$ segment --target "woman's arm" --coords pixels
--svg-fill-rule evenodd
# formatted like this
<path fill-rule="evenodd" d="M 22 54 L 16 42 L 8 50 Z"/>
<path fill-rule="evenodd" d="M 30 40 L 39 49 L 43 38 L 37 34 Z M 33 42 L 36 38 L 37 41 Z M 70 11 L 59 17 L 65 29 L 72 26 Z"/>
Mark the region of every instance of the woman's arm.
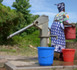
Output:
<path fill-rule="evenodd" d="M 71 24 L 65 21 L 63 21 L 63 24 L 66 25 L 72 25 L 70 26 L 75 27 L 75 24 Z"/>

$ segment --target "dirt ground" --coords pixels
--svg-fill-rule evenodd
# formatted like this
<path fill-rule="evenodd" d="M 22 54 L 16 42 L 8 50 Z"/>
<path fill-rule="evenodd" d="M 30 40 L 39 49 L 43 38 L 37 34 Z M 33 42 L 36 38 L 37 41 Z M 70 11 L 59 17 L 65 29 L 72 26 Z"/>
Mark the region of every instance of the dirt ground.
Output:
<path fill-rule="evenodd" d="M 4 68 L 0 68 L 0 70 L 7 70 Z"/>

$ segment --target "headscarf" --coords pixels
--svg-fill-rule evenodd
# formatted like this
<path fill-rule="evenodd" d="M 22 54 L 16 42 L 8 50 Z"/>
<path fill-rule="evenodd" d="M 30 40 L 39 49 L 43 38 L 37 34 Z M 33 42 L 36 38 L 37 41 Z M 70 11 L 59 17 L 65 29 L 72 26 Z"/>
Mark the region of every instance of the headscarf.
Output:
<path fill-rule="evenodd" d="M 60 12 L 64 10 L 65 9 L 65 5 L 63 1 L 62 3 L 56 4 L 54 4 L 58 6 L 57 7 L 59 11 Z"/>

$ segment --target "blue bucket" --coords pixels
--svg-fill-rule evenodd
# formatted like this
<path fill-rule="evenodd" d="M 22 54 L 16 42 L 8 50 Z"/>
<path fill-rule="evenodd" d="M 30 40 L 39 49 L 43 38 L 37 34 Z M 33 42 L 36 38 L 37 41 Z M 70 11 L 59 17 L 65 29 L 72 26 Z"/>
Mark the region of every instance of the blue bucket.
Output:
<path fill-rule="evenodd" d="M 43 66 L 51 66 L 53 63 L 54 53 L 54 49 L 56 48 L 52 47 L 37 47 L 38 51 L 38 60 L 40 65 Z"/>

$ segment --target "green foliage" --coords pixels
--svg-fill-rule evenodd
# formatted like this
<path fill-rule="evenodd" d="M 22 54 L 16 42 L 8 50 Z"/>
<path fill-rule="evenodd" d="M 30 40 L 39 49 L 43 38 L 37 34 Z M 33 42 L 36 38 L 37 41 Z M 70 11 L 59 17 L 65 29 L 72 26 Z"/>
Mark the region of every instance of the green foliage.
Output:
<path fill-rule="evenodd" d="M 29 7 L 31 7 L 30 3 L 29 5 L 29 0 L 15 0 L 17 1 L 13 3 L 13 7 L 15 7 L 15 9 L 10 9 L 10 7 L 7 7 L 3 5 L 0 3 L 0 44 L 7 44 L 12 41 L 14 40 L 11 39 L 7 40 L 7 36 L 10 35 L 10 34 L 15 32 L 28 25 L 32 23 L 35 19 L 39 17 L 40 16 L 36 15 L 35 16 L 31 14 L 30 13 Z M 19 35 L 24 36 L 26 36 L 24 35 L 30 34 L 38 29 L 35 29 L 37 28 L 31 27 L 32 28 L 28 29 L 24 32 Z"/>
<path fill-rule="evenodd" d="M 36 30 L 36 31 L 29 35 L 27 35 L 23 37 L 19 35 L 17 36 L 15 36 L 11 39 L 13 40 L 12 43 L 13 44 L 15 45 L 6 45 L 0 46 L 0 51 L 4 53 L 4 54 L 13 55 L 17 55 L 30 56 L 30 57 L 33 56 L 37 56 L 37 50 L 33 49 L 30 47 L 28 46 L 31 45 L 35 47 L 41 46 L 40 45 L 40 41 L 39 34 L 39 30 Z M 14 40 L 15 44 L 13 42 Z"/>
<path fill-rule="evenodd" d="M 5 5 L 0 4 L 0 44 L 2 44 L 6 41 L 8 40 L 6 39 L 9 34 L 12 33 L 14 26 L 15 26 L 20 23 L 19 20 L 20 19 L 23 21 L 25 21 L 24 17 L 23 19 L 23 14 L 18 12 L 18 14 L 15 10 L 11 10 L 9 7 L 3 6 Z"/>
<path fill-rule="evenodd" d="M 1 4 L 3 0 L 0 0 L 0 2 Z"/>
<path fill-rule="evenodd" d="M 36 15 L 35 16 L 31 14 L 30 15 L 30 10 L 28 9 L 32 6 L 29 4 L 29 0 L 16 0 L 13 4 L 12 6 L 15 8 L 16 12 L 21 12 L 23 15 L 24 20 L 25 19 L 24 23 L 23 20 L 22 22 L 20 18 L 19 22 L 20 20 L 20 24 L 19 25 L 15 27 L 14 31 L 17 31 L 26 26 L 32 23 L 35 19 L 39 17 L 40 16 Z M 19 35 L 24 36 L 26 36 L 24 35 L 30 34 L 36 30 L 37 30 L 37 29 L 33 27 L 28 29 L 27 30 Z"/>
<path fill-rule="evenodd" d="M 36 47 L 40 45 L 40 38 L 38 38 L 39 36 L 39 30 L 37 30 L 31 34 L 27 35 L 23 37 L 21 36 L 17 36 L 13 37 L 13 39 L 15 42 L 16 43 L 20 46 L 18 47 L 26 48 L 30 45 L 32 45 Z"/>
<path fill-rule="evenodd" d="M 38 28 L 32 27 L 26 30 L 27 35 L 28 34 L 32 34 L 33 32 L 37 30 L 37 29 Z M 38 15 L 34 15 L 30 16 L 32 17 L 32 22 L 38 18 L 40 16 Z"/>
<path fill-rule="evenodd" d="M 29 0 L 17 0 L 13 3 L 12 7 L 13 6 L 17 12 L 21 12 L 22 13 L 24 18 L 25 18 L 26 21 L 23 23 L 27 24 L 30 24 L 31 22 L 31 15 L 33 14 L 30 14 L 30 10 L 28 9 L 32 6 L 29 4 Z"/>

